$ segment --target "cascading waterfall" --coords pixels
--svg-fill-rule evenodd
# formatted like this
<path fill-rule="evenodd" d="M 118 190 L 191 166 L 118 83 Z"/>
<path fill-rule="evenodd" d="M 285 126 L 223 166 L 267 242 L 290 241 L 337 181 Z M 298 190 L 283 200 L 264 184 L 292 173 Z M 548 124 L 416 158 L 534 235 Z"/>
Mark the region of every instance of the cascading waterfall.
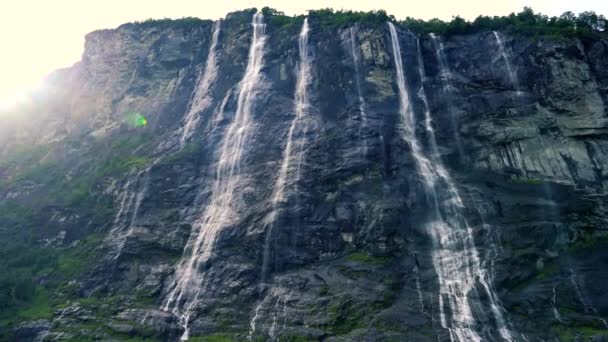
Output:
<path fill-rule="evenodd" d="M 299 60 L 294 100 L 294 115 L 287 134 L 287 140 L 284 151 L 279 174 L 275 183 L 271 200 L 272 209 L 270 214 L 265 221 L 265 228 L 266 232 L 263 256 L 262 273 L 261 278 L 263 282 L 267 282 L 271 259 L 271 246 L 274 222 L 278 213 L 279 205 L 286 200 L 285 195 L 286 187 L 296 183 L 300 176 L 300 170 L 304 157 L 305 136 L 309 128 L 309 121 L 307 117 L 309 106 L 308 88 L 311 81 L 311 60 L 308 46 L 309 30 L 308 18 L 305 18 L 298 38 Z M 273 288 L 271 288 L 264 299 L 259 303 L 250 322 L 249 340 L 251 340 L 256 330 L 256 325 L 262 308 L 273 294 Z M 274 334 L 277 327 L 274 323 L 270 333 Z M 276 321 L 276 312 L 272 314 Z"/>
<path fill-rule="evenodd" d="M 149 174 L 153 167 L 161 161 L 163 156 L 170 152 L 172 144 L 161 144 L 155 150 L 156 158 L 142 170 L 132 169 L 129 174 L 126 182 L 119 195 L 119 209 L 114 219 L 113 228 L 108 236 L 112 239 L 119 240 L 112 246 L 117 246 L 111 254 L 115 260 L 119 257 L 128 239 L 133 233 L 135 223 L 141 204 L 149 186 Z M 217 48 L 221 24 L 221 19 L 215 22 L 210 46 L 204 70 L 196 88 L 188 111 L 184 118 L 184 122 L 173 134 L 174 139 L 179 139 L 178 149 L 184 148 L 185 142 L 193 135 L 200 119 L 200 113 L 209 107 L 212 102 L 210 90 L 217 77 L 218 63 Z"/>
<path fill-rule="evenodd" d="M 310 105 L 308 95 L 308 89 L 311 79 L 311 60 L 308 45 L 309 30 L 308 18 L 305 18 L 298 40 L 299 52 L 299 62 L 295 92 L 294 101 L 294 110 L 295 114 L 292 120 L 287 136 L 287 140 L 278 176 L 274 188 L 271 200 L 272 210 L 265 223 L 267 231 L 265 241 L 263 259 L 262 280 L 266 281 L 269 270 L 271 248 L 272 228 L 278 212 L 278 207 L 285 199 L 285 190 L 288 185 L 297 183 L 300 176 L 300 171 L 304 156 L 305 136 L 309 128 L 307 115 Z"/>
<path fill-rule="evenodd" d="M 505 64 L 508 74 L 511 85 L 515 90 L 518 96 L 520 94 L 519 85 L 517 77 L 514 72 L 505 49 L 504 44 L 501 37 L 499 33 L 495 31 L 492 31 L 494 37 L 497 45 L 499 54 L 500 54 L 499 58 L 501 58 Z"/>
<path fill-rule="evenodd" d="M 287 303 L 291 298 L 291 293 L 285 293 L 281 288 L 275 287 L 271 287 L 265 297 L 256 307 L 254 311 L 254 314 L 250 322 L 250 328 L 248 336 L 248 340 L 252 341 L 257 330 L 257 324 L 262 315 L 266 317 L 272 317 L 272 322 L 268 331 L 268 337 L 272 340 L 277 340 L 277 333 L 279 329 L 279 320 L 281 320 L 281 329 L 285 329 L 287 322 Z"/>
<path fill-rule="evenodd" d="M 447 102 L 452 133 L 452 137 L 454 140 L 460 160 L 463 160 L 465 155 L 458 131 L 458 124 L 456 116 L 453 109 L 452 98 L 453 87 L 452 82 L 453 76 L 446 57 L 444 45 L 441 38 L 431 33 L 430 36 L 432 41 L 436 56 L 439 65 L 440 79 L 442 83 L 443 92 Z"/>
<path fill-rule="evenodd" d="M 363 141 L 364 155 L 366 155 L 368 149 L 367 144 L 367 140 L 363 136 L 363 131 L 368 127 L 367 118 L 366 107 L 366 103 L 363 97 L 361 83 L 360 66 L 359 68 L 360 60 L 360 54 L 358 50 L 358 46 L 356 41 L 355 30 L 352 26 L 349 31 L 350 35 L 350 45 L 353 62 L 355 73 L 355 81 L 358 97 L 359 106 L 359 110 L 361 117 L 361 124 L 359 130 L 359 136 Z"/>
<path fill-rule="evenodd" d="M 435 158 L 426 158 L 415 132 L 415 116 L 410 104 L 406 83 L 398 35 L 395 26 L 389 22 L 389 27 L 396 70 L 400 104 L 399 108 L 402 125 L 401 129 L 402 137 L 409 145 L 425 190 L 429 204 L 432 209 L 432 219 L 427 226 L 434 244 L 432 259 L 439 281 L 440 293 L 438 298 L 439 304 L 441 325 L 448 330 L 452 341 L 482 341 L 481 337 L 476 330 L 476 321 L 469 300 L 469 295 L 476 290 L 477 281 L 488 296 L 491 309 L 499 332 L 502 338 L 508 341 L 514 340 L 507 327 L 496 297 L 490 287 L 490 281 L 486 272 L 482 269 L 478 253 L 474 245 L 472 230 L 464 217 L 462 200 L 449 174 L 434 151 Z M 430 112 L 427 105 L 425 109 L 425 123 L 431 124 Z M 434 140 L 434 134 L 429 134 L 429 139 Z M 432 132 L 432 127 L 427 127 L 427 131 Z M 424 75 L 424 69 L 419 71 Z"/>
<path fill-rule="evenodd" d="M 237 105 L 233 120 L 227 129 L 220 148 L 218 160 L 216 164 L 216 177 L 212 187 L 209 203 L 200 217 L 193 225 L 193 231 L 184 251 L 184 256 L 177 268 L 173 287 L 166 297 L 162 307 L 166 311 L 170 311 L 179 318 L 179 322 L 184 330 L 181 340 L 187 340 L 189 335 L 188 325 L 192 314 L 200 300 L 201 289 L 204 284 L 204 275 L 199 270 L 201 265 L 208 261 L 213 251 L 217 236 L 223 228 L 233 223 L 238 216 L 236 212 L 238 205 L 237 188 L 242 182 L 240 171 L 240 166 L 245 148 L 249 141 L 253 127 L 251 114 L 258 88 L 262 80 L 261 72 L 263 65 L 263 58 L 266 36 L 262 13 L 257 12 L 252 19 L 253 34 L 245 74 L 239 85 Z"/>
<path fill-rule="evenodd" d="M 191 138 L 200 120 L 200 114 L 212 104 L 213 100 L 210 93 L 211 88 L 217 78 L 217 74 L 219 66 L 218 61 L 218 53 L 217 48 L 221 25 L 221 20 L 215 21 L 212 37 L 212 39 L 204 69 L 197 86 L 188 111 L 185 117 L 183 125 L 181 129 L 180 143 L 180 147 L 183 147 L 187 140 Z"/>

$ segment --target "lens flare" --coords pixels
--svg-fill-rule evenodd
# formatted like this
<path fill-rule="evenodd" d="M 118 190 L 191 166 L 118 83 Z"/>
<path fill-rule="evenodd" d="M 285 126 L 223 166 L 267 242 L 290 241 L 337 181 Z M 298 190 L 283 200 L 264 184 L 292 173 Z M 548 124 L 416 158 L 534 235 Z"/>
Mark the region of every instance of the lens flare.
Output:
<path fill-rule="evenodd" d="M 147 126 L 148 122 L 145 116 L 142 114 L 138 112 L 129 112 L 124 115 L 124 123 L 133 128 L 142 127 Z"/>

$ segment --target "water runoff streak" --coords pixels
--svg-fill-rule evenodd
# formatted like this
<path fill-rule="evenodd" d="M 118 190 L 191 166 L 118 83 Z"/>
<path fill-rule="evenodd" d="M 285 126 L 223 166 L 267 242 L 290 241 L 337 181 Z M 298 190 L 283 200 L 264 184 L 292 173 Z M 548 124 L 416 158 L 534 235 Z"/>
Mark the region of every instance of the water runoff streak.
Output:
<path fill-rule="evenodd" d="M 355 73 L 355 82 L 358 95 L 359 109 L 361 117 L 361 124 L 359 130 L 359 137 L 363 140 L 364 148 L 364 155 L 368 154 L 367 153 L 367 141 L 362 135 L 362 131 L 368 127 L 367 120 L 366 107 L 366 103 L 363 97 L 362 92 L 359 67 L 360 61 L 360 57 L 356 40 L 355 32 L 355 28 L 351 26 L 350 31 L 350 45 L 353 62 Z"/>
<path fill-rule="evenodd" d="M 172 140 L 171 144 L 163 144 L 158 146 L 155 151 L 157 157 L 143 169 L 132 169 L 128 175 L 128 179 L 122 188 L 118 197 L 119 209 L 115 216 L 112 230 L 108 236 L 117 242 L 109 244 L 115 247 L 111 254 L 113 259 L 117 259 L 121 254 L 128 239 L 132 234 L 135 228 L 135 222 L 145 195 L 149 186 L 149 175 L 153 167 L 161 161 L 163 156 L 172 151 L 165 146 L 175 146 Z M 199 114 L 208 107 L 212 102 L 210 90 L 217 77 L 218 64 L 217 51 L 221 21 L 217 20 L 214 25 L 211 43 L 204 71 L 196 88 L 189 110 L 185 116 L 184 123 L 174 132 L 173 137 L 179 137 L 179 149 L 183 148 L 186 142 L 193 134 L 200 118 Z"/>
<path fill-rule="evenodd" d="M 239 85 L 238 89 L 237 106 L 233 120 L 226 130 L 219 153 L 219 158 L 216 164 L 216 177 L 212 187 L 209 203 L 198 220 L 193 223 L 193 230 L 184 252 L 184 256 L 177 268 L 174 283 L 163 304 L 162 309 L 166 311 L 170 311 L 179 318 L 179 323 L 184 330 L 181 340 L 187 340 L 189 335 L 188 325 L 192 314 L 199 303 L 202 286 L 204 285 L 204 274 L 199 270 L 210 258 L 219 232 L 225 227 L 233 223 L 238 216 L 236 210 L 238 205 L 237 186 L 241 183 L 240 166 L 244 150 L 249 141 L 253 127 L 251 112 L 261 80 L 261 74 L 266 36 L 262 13 L 257 12 L 252 18 L 253 35 L 248 56 L 248 61 L 244 76 Z"/>
<path fill-rule="evenodd" d="M 415 134 L 416 121 L 410 103 L 398 36 L 395 26 L 389 22 L 389 26 L 399 93 L 402 137 L 409 145 L 425 190 L 429 205 L 432 209 L 431 221 L 427 224 L 434 246 L 432 258 L 438 278 L 440 292 L 438 297 L 441 326 L 448 330 L 451 341 L 481 341 L 482 338 L 477 331 L 477 324 L 468 295 L 475 293 L 477 284 L 488 295 L 490 307 L 500 334 L 503 339 L 509 341 L 513 339 L 507 327 L 496 297 L 490 287 L 490 280 L 486 272 L 482 269 L 478 253 L 474 245 L 472 230 L 463 214 L 463 203 L 452 179 L 435 151 L 432 158 L 426 156 Z M 431 125 L 430 112 L 427 105 L 425 109 L 425 125 Z M 433 146 L 434 134 L 428 134 L 431 146 Z M 432 127 L 426 126 L 427 131 L 432 132 Z M 421 95 L 426 100 L 423 89 Z M 424 75 L 424 69 L 418 71 Z"/>

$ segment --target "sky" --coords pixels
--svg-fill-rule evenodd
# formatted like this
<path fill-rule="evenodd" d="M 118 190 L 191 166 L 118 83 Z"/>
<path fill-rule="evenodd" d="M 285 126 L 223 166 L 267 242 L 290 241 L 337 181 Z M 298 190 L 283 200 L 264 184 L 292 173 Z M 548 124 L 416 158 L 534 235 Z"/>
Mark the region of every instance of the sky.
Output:
<path fill-rule="evenodd" d="M 192 16 L 207 19 L 215 19 L 223 17 L 229 12 L 246 8 L 270 6 L 291 15 L 304 13 L 310 9 L 327 8 L 361 10 L 383 9 L 400 20 L 408 16 L 423 19 L 439 18 L 447 21 L 457 15 L 471 20 L 480 15 L 504 15 L 520 11 L 525 5 L 548 15 L 558 15 L 568 10 L 576 13 L 590 9 L 608 17 L 608 0 L 326 0 L 223 0 L 217 1 L 199 0 L 21 0 L 3 4 L 0 13 L 0 41 L 2 45 L 0 56 L 0 109 L 12 106 L 30 90 L 36 88 L 44 77 L 54 70 L 72 65 L 79 60 L 83 51 L 85 34 L 97 29 L 114 28 L 123 23 L 152 18 L 177 18 Z"/>

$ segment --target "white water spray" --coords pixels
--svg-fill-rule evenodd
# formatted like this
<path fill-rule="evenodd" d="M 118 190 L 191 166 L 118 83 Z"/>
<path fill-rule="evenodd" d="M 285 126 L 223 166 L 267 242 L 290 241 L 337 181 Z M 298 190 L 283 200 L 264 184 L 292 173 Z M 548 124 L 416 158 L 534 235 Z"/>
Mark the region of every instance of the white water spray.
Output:
<path fill-rule="evenodd" d="M 184 256 L 176 271 L 174 284 L 167 296 L 163 306 L 163 310 L 172 312 L 179 318 L 179 322 L 185 331 L 181 340 L 187 340 L 189 335 L 188 325 L 191 317 L 199 302 L 205 277 L 200 271 L 200 266 L 207 262 L 212 254 L 216 239 L 220 231 L 225 227 L 233 223 L 238 216 L 237 211 L 239 204 L 237 188 L 241 183 L 240 166 L 245 148 L 249 140 L 253 126 L 251 114 L 258 87 L 262 81 L 261 72 L 263 65 L 263 56 L 266 37 L 262 13 L 256 13 L 252 19 L 253 34 L 245 74 L 239 85 L 239 91 L 236 111 L 232 122 L 227 129 L 221 146 L 216 168 L 216 176 L 212 189 L 210 201 L 203 213 L 197 221 L 193 223 L 193 231 L 184 251 Z"/>
<path fill-rule="evenodd" d="M 476 321 L 469 300 L 469 295 L 475 292 L 475 286 L 479 283 L 488 296 L 491 308 L 499 332 L 502 338 L 508 341 L 514 340 L 507 328 L 495 294 L 491 291 L 487 274 L 481 267 L 479 256 L 474 244 L 472 230 L 464 217 L 462 200 L 449 174 L 438 158 L 433 160 L 426 157 L 418 141 L 415 131 L 416 121 L 410 103 L 398 36 L 395 26 L 389 22 L 393 53 L 397 76 L 397 82 L 399 93 L 402 137 L 409 145 L 423 183 L 428 200 L 433 209 L 433 217 L 428 226 L 434 244 L 433 263 L 438 276 L 440 291 L 438 299 L 440 308 L 440 318 L 442 326 L 448 330 L 452 341 L 482 341 L 481 337 L 476 330 Z M 424 120 L 430 124 L 430 112 L 427 106 Z M 449 316 L 446 312 L 446 306 L 449 306 Z M 427 127 L 427 131 L 432 131 L 432 127 Z M 430 139 L 434 139 L 434 134 L 430 134 Z M 425 70 L 418 70 L 423 74 Z"/>

